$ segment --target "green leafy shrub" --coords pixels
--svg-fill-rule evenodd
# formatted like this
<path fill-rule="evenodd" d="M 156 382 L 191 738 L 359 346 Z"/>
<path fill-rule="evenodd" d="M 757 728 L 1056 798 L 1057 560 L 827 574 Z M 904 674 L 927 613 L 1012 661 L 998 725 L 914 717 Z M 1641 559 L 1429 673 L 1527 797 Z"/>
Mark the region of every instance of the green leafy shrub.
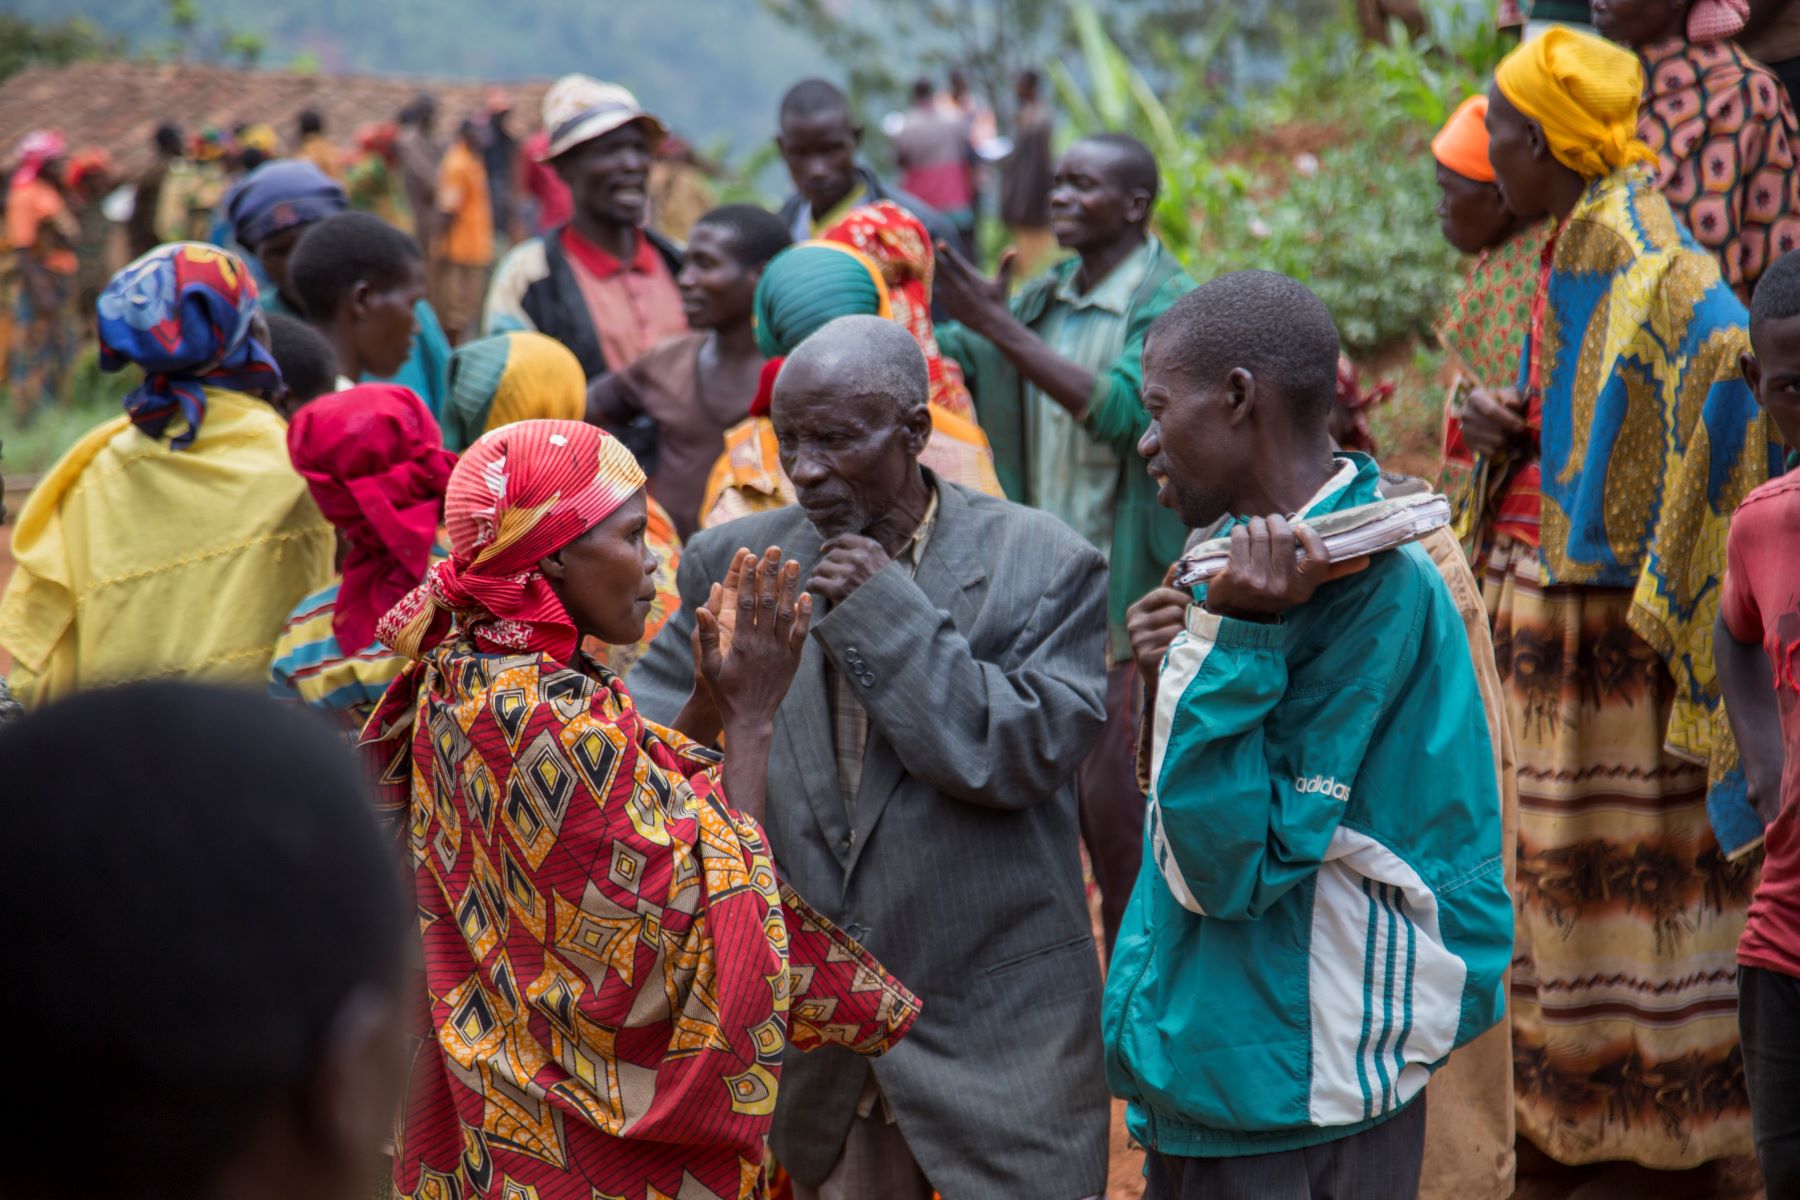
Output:
<path fill-rule="evenodd" d="M 109 374 L 99 371 L 96 347 L 87 345 L 72 363 L 63 401 L 35 412 L 29 422 L 19 421 L 10 395 L 0 388 L 0 442 L 3 446 L 4 465 L 0 470 L 7 474 L 37 474 L 50 468 L 61 454 L 95 426 L 120 414 L 124 397 L 141 377 L 135 369 Z"/>
<path fill-rule="evenodd" d="M 1483 86 L 1506 45 L 1484 17 L 1451 0 L 1427 3 L 1428 32 L 1416 41 L 1396 32 L 1389 45 L 1364 43 L 1348 28 L 1290 32 L 1284 83 L 1268 92 L 1209 97 L 1197 62 L 1161 89 L 1201 117 L 1181 126 L 1104 29 L 1094 8 L 1080 3 L 1072 14 L 1088 87 L 1078 87 L 1073 72 L 1053 66 L 1051 70 L 1077 133 L 1105 128 L 1130 130 L 1155 149 L 1164 173 L 1155 219 L 1158 233 L 1197 280 L 1248 267 L 1278 270 L 1308 283 L 1333 310 L 1349 352 L 1359 355 L 1404 339 L 1425 337 L 1454 289 L 1461 262 L 1439 233 L 1435 212 L 1437 193 L 1428 139 L 1463 98 Z M 1269 136 L 1279 127 L 1314 132 L 1318 153 L 1286 151 Z"/>
<path fill-rule="evenodd" d="M 1354 141 L 1318 154 L 1316 174 L 1294 176 L 1280 194 L 1260 201 L 1240 190 L 1231 204 L 1213 206 L 1212 215 L 1175 249 L 1193 276 L 1202 280 L 1237 269 L 1262 268 L 1292 275 L 1316 291 L 1335 315 L 1347 350 L 1356 355 L 1398 339 L 1426 334 L 1455 284 L 1459 256 L 1443 241 L 1429 207 L 1420 212 L 1421 200 L 1435 195 L 1434 169 L 1430 157 L 1405 148 Z"/>

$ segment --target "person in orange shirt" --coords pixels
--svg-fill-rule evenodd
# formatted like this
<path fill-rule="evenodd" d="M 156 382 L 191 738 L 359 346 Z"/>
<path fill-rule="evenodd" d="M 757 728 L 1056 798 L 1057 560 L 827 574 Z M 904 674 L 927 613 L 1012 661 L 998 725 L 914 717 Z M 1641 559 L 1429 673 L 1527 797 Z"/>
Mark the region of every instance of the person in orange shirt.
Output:
<path fill-rule="evenodd" d="M 296 157 L 311 161 L 330 177 L 340 182 L 344 181 L 343 163 L 341 154 L 326 135 L 323 117 L 315 110 L 306 108 L 297 115 L 296 124 L 298 139 Z"/>
<path fill-rule="evenodd" d="M 444 223 L 437 254 L 444 265 L 442 295 L 436 302 L 442 321 L 453 344 L 466 337 L 480 307 L 495 252 L 488 180 L 483 162 L 480 129 L 474 122 L 465 120 L 440 165 L 436 201 Z"/>
<path fill-rule="evenodd" d="M 64 140 L 54 132 L 41 130 L 28 134 L 19 146 L 19 165 L 11 180 L 6 207 L 7 248 L 16 258 L 18 281 L 10 355 L 11 393 L 21 422 L 59 400 L 75 345 L 72 305 L 77 267 L 74 245 L 79 229 L 63 195 Z"/>

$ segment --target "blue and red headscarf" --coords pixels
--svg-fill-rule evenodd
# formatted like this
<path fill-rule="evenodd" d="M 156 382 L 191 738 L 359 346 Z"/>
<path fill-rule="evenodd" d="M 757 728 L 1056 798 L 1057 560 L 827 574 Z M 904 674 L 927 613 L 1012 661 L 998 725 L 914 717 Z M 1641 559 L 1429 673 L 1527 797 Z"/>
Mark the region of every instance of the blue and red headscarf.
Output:
<path fill-rule="evenodd" d="M 157 247 L 117 273 L 97 301 L 100 367 L 112 372 L 134 363 L 144 371 L 144 381 L 123 400 L 132 422 L 148 436 L 160 438 L 173 417 L 184 416 L 188 427 L 170 442 L 175 450 L 191 444 L 205 416 L 205 386 L 255 393 L 274 392 L 281 384 L 280 371 L 268 350 L 250 335 L 258 309 L 258 288 L 243 261 L 226 250 L 200 243 L 174 243 Z"/>

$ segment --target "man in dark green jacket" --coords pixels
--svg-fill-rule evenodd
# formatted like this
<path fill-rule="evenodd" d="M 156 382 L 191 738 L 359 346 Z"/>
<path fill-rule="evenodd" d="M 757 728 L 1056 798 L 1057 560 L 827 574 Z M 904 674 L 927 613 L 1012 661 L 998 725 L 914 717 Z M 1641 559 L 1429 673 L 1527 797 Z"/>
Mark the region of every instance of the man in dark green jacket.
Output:
<path fill-rule="evenodd" d="M 1139 397 L 1143 334 L 1193 283 L 1147 229 L 1158 186 L 1156 159 L 1142 143 L 1123 134 L 1104 134 L 1077 141 L 1058 163 L 1049 198 L 1050 223 L 1060 245 L 1076 254 L 1007 300 L 1009 257 L 1002 260 L 1000 278 L 987 280 L 950 248 L 939 244 L 938 298 L 958 324 L 938 328 L 940 349 L 961 363 L 1007 497 L 1056 514 L 1109 559 L 1109 720 L 1100 742 L 1080 771 L 1083 834 L 1102 894 L 1109 948 L 1131 891 L 1141 854 L 1143 801 L 1136 786 L 1131 744 L 1136 724 L 1130 644 L 1124 628 L 1127 608 L 1157 585 L 1182 550 L 1186 532 L 1178 518 L 1155 503 L 1155 489 L 1134 449 L 1148 426 Z"/>

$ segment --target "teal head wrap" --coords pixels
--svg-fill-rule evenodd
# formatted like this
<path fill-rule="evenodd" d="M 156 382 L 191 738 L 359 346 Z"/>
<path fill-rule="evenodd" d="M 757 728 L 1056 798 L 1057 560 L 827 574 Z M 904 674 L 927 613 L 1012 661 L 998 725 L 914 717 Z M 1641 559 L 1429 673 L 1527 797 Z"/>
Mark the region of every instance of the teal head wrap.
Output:
<path fill-rule="evenodd" d="M 812 241 L 793 246 L 776 255 L 763 270 L 754 294 L 755 334 L 759 350 L 769 359 L 789 354 L 812 333 L 833 319 L 851 315 L 891 316 L 888 295 L 877 268 L 855 249 L 835 243 Z"/>

